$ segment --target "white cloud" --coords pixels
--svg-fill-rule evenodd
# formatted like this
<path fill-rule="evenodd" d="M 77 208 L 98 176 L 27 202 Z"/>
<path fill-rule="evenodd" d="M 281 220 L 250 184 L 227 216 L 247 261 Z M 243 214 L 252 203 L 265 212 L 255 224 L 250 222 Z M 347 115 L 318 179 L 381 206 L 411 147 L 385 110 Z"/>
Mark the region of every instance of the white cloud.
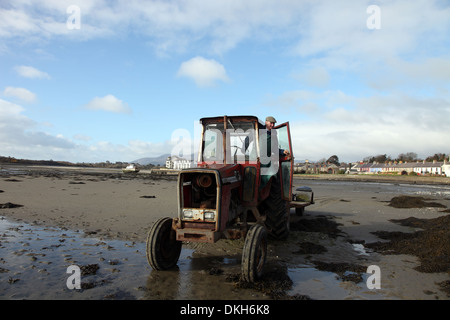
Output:
<path fill-rule="evenodd" d="M 321 111 L 303 115 L 305 120 L 291 122 L 291 134 L 293 141 L 296 159 L 303 159 L 316 160 L 336 154 L 343 161 L 355 161 L 360 160 L 366 156 L 385 154 L 395 157 L 402 152 L 415 152 L 422 158 L 439 152 L 444 153 L 450 153 L 448 142 L 445 137 L 450 130 L 450 99 L 430 97 L 426 98 L 420 98 L 403 95 L 399 95 L 359 97 L 344 95 L 340 92 L 328 91 L 321 95 L 310 95 L 307 103 L 313 103 L 321 96 L 325 97 L 325 101 L 321 105 Z"/>
<path fill-rule="evenodd" d="M 85 105 L 85 109 L 96 110 L 101 110 L 109 112 L 118 113 L 124 113 L 131 114 L 132 111 L 128 104 L 110 94 L 103 97 L 97 97 L 93 98 L 90 102 Z"/>
<path fill-rule="evenodd" d="M 17 122 L 23 124 L 27 121 L 27 124 L 31 124 L 30 123 L 26 117 L 20 114 L 25 110 L 22 106 L 0 99 L 0 120 L 3 126 L 5 124 Z"/>
<path fill-rule="evenodd" d="M 148 37 L 148 41 L 158 52 L 185 51 L 191 47 L 201 47 L 211 54 L 222 54 L 234 48 L 240 43 L 249 39 L 263 41 L 278 39 L 288 39 L 292 44 L 291 51 L 304 57 L 308 56 L 344 68 L 351 64 L 359 65 L 357 58 L 382 59 L 387 55 L 398 55 L 420 47 L 426 43 L 438 48 L 448 39 L 448 33 L 450 8 L 438 0 L 418 0 L 413 2 L 405 0 L 396 0 L 380 3 L 381 15 L 381 30 L 368 30 L 366 23 L 369 16 L 366 10 L 371 1 L 338 1 L 318 0 L 314 1 L 266 0 L 224 0 L 206 1 L 202 0 L 178 1 L 155 0 L 151 1 L 121 0 L 110 2 L 102 0 L 88 1 L 84 0 L 38 1 L 16 0 L 6 8 L 0 8 L 0 37 L 7 39 L 48 39 L 54 37 L 68 37 L 76 41 L 121 35 L 126 32 L 133 32 Z M 81 30 L 68 30 L 65 23 L 68 16 L 65 9 L 74 4 L 80 7 L 81 13 Z"/>
<path fill-rule="evenodd" d="M 14 97 L 24 102 L 32 102 L 36 101 L 36 95 L 30 91 L 24 88 L 12 87 L 6 87 L 3 93 L 6 97 Z"/>
<path fill-rule="evenodd" d="M 23 77 L 29 78 L 46 79 L 50 79 L 50 76 L 45 72 L 39 70 L 31 66 L 16 66 L 15 69 L 18 74 Z"/>
<path fill-rule="evenodd" d="M 186 77 L 192 79 L 198 86 L 203 87 L 212 86 L 218 81 L 222 81 L 226 82 L 230 80 L 229 79 L 226 73 L 224 66 L 212 59 L 210 60 L 198 56 L 182 63 L 178 71 L 177 76 L 180 77 Z"/>
<path fill-rule="evenodd" d="M 22 114 L 25 110 L 22 106 L 0 99 L 0 149 L 3 155 L 14 155 L 29 151 L 33 152 L 37 151 L 45 154 L 50 149 L 57 150 L 74 148 L 74 144 L 70 141 L 60 136 L 56 136 L 40 131 L 36 130 L 37 123 L 31 119 Z"/>
<path fill-rule="evenodd" d="M 33 159 L 37 160 L 41 159 L 46 160 L 63 160 L 75 162 L 99 162 L 108 160 L 113 161 L 131 161 L 146 156 L 158 156 L 165 153 L 169 153 L 171 148 L 171 142 L 159 143 L 155 143 L 139 141 L 130 141 L 128 145 L 124 145 L 102 141 L 95 141 L 85 134 L 77 134 L 74 138 L 81 143 L 76 143 L 60 134 L 55 135 L 39 130 L 39 123 L 24 115 L 25 109 L 20 105 L 1 99 L 0 100 L 0 155 L 5 156 L 13 156 L 17 158 Z"/>
<path fill-rule="evenodd" d="M 297 23 L 304 4 L 294 1 L 251 0 L 247 1 L 222 0 L 210 1 L 198 0 L 186 1 L 176 1 L 156 0 L 143 2 L 136 0 L 121 0 L 110 2 L 101 0 L 87 1 L 82 0 L 38 1 L 17 0 L 6 8 L 0 8 L 0 37 L 25 41 L 48 39 L 55 37 L 68 37 L 77 41 L 120 35 L 128 31 L 149 37 L 149 41 L 155 49 L 161 52 L 182 51 L 191 46 L 200 44 L 206 40 L 206 49 L 210 52 L 219 54 L 231 49 L 245 39 L 252 38 L 266 39 L 280 36 L 279 30 Z M 72 4 L 79 6 L 81 15 L 80 30 L 68 30 L 66 26 L 67 15 L 66 10 Z"/>
<path fill-rule="evenodd" d="M 344 64 L 334 66 L 347 69 L 353 62 L 356 67 L 360 62 L 375 61 L 382 61 L 386 58 L 398 56 L 416 49 L 423 48 L 426 43 L 440 47 L 439 41 L 444 40 L 441 45 L 445 44 L 445 32 L 448 31 L 450 8 L 442 7 L 438 1 L 421 0 L 412 2 L 400 0 L 381 3 L 380 6 L 381 30 L 369 30 L 366 26 L 366 20 L 370 17 L 366 12 L 368 2 L 340 1 L 318 1 L 305 12 L 310 18 L 302 23 L 301 36 L 295 52 L 305 57 L 312 57 L 318 55 L 325 58 L 321 61 L 331 62 L 338 57 L 340 62 Z"/>

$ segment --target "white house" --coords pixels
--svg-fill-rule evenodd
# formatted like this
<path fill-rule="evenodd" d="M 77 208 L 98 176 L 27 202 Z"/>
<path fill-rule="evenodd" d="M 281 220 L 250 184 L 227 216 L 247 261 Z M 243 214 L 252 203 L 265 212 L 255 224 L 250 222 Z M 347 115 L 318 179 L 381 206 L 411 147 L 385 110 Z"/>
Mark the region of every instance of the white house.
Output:
<path fill-rule="evenodd" d="M 442 174 L 444 174 L 447 176 L 445 177 L 450 177 L 450 157 L 449 155 L 449 159 L 447 162 L 447 159 L 444 159 L 444 162 L 442 166 Z"/>
<path fill-rule="evenodd" d="M 414 167 L 414 171 L 419 174 L 434 174 L 441 175 L 442 173 L 442 166 L 443 166 L 442 162 L 437 162 L 435 159 L 433 162 L 429 162 L 423 161 L 422 163 L 418 162 Z"/>
<path fill-rule="evenodd" d="M 362 163 L 358 164 L 354 167 L 357 171 L 357 173 L 394 173 L 409 174 L 412 172 L 421 175 L 429 174 L 434 175 L 445 175 L 450 178 L 450 158 L 448 161 L 445 157 L 444 162 L 439 162 L 435 160 L 431 162 L 424 161 L 408 162 L 397 161 L 384 163 Z"/>

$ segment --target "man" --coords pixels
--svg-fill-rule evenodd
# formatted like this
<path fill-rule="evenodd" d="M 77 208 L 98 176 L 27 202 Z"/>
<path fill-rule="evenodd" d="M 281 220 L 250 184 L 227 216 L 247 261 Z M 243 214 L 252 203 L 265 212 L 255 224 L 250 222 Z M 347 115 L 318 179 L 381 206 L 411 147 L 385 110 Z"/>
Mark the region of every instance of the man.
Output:
<path fill-rule="evenodd" d="M 263 167 L 270 167 L 270 160 L 275 155 L 271 153 L 272 147 L 278 148 L 278 141 L 276 135 L 276 130 L 274 136 L 275 138 L 272 144 L 272 130 L 275 125 L 276 121 L 274 117 L 268 116 L 265 121 L 265 126 L 266 130 L 260 130 L 260 145 L 262 154 L 261 155 Z M 250 148 L 252 142 L 249 136 L 247 136 L 244 141 L 243 148 L 247 153 Z M 279 149 L 278 157 L 288 156 L 289 156 L 289 150 Z M 278 162 L 278 158 L 276 159 Z"/>
<path fill-rule="evenodd" d="M 267 136 L 267 156 L 271 157 L 271 142 L 272 130 L 275 125 L 276 121 L 275 117 L 269 116 L 265 118 L 265 124 Z M 287 150 L 279 149 L 279 156 L 285 156 L 289 155 L 289 150 Z M 275 141 L 276 145 L 277 147 L 278 145 L 278 141 Z"/>
<path fill-rule="evenodd" d="M 268 116 L 265 120 L 266 133 L 262 135 L 260 140 L 261 152 L 261 187 L 265 186 L 272 176 L 277 175 L 279 168 L 279 162 L 278 164 L 279 157 L 288 156 L 290 151 L 288 150 L 279 149 L 278 144 L 278 140 L 276 135 L 276 131 L 272 131 L 273 127 L 275 126 L 276 120 L 273 116 Z M 278 149 L 278 155 L 272 152 L 272 146 L 274 150 Z M 265 140 L 268 144 L 263 145 Z"/>

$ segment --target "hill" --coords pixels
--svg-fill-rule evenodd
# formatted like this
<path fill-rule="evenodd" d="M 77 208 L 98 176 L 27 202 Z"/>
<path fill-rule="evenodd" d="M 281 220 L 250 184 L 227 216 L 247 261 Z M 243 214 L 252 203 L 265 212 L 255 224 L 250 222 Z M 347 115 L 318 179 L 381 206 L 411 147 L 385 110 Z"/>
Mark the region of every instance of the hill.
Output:
<path fill-rule="evenodd" d="M 131 161 L 131 163 L 135 163 L 141 165 L 146 165 L 151 164 L 156 165 L 165 166 L 167 157 L 171 156 L 169 155 L 171 154 L 163 154 L 163 155 L 156 157 L 146 157 Z"/>

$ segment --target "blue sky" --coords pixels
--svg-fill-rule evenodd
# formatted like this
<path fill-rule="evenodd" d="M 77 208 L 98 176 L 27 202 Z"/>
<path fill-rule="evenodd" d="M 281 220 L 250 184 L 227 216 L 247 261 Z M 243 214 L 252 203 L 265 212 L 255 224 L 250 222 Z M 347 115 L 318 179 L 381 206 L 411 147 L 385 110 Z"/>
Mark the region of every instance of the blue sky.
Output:
<path fill-rule="evenodd" d="M 250 114 L 262 119 L 271 114 L 280 123 L 290 121 L 295 159 L 317 160 L 335 155 L 342 161 L 356 161 L 368 156 L 383 154 L 395 157 L 401 153 L 414 152 L 423 157 L 437 153 L 450 153 L 450 2 L 437 0 L 343 1 L 195 0 L 190 1 L 17 0 L 0 2 L 0 155 L 21 158 L 65 160 L 74 162 L 127 161 L 169 153 L 181 146 L 180 137 L 194 138 L 199 117 Z M 193 151 L 198 152 L 194 141 Z"/>

